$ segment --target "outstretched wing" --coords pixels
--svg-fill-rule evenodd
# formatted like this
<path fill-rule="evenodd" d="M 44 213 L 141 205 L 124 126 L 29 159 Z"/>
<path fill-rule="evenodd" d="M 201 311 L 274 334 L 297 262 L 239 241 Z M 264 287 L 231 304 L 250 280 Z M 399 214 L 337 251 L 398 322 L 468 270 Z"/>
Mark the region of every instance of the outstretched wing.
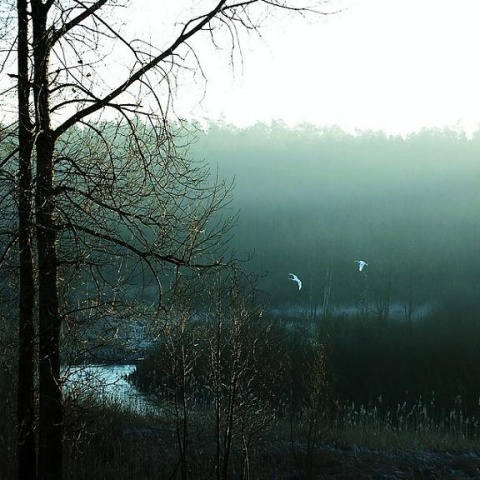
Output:
<path fill-rule="evenodd" d="M 289 273 L 289 274 L 292 278 L 289 279 L 293 281 L 295 281 L 298 285 L 300 291 L 302 287 L 302 283 L 301 281 L 298 277 L 298 276 L 292 273 Z"/>

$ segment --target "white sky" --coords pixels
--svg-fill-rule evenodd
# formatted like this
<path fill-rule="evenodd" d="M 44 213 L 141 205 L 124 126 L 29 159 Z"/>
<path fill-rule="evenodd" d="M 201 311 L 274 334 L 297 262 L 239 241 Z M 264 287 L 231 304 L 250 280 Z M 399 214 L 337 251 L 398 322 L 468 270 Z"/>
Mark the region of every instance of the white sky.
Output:
<path fill-rule="evenodd" d="M 266 23 L 262 31 L 263 39 L 252 36 L 243 41 L 243 65 L 238 62 L 233 70 L 229 68 L 227 54 L 211 51 L 202 60 L 208 79 L 206 99 L 198 106 L 198 98 L 181 93 L 177 101 L 177 113 L 184 116 L 217 119 L 243 126 L 258 121 L 282 120 L 289 124 L 308 122 L 321 125 L 338 125 L 347 130 L 364 129 L 383 130 L 390 133 L 405 133 L 427 127 L 448 127 L 476 130 L 480 122 L 480 0 L 347 0 L 342 3 L 332 0 L 332 5 L 348 7 L 342 13 L 310 20 L 277 17 Z M 165 3 L 152 0 L 152 19 L 165 18 Z M 188 86 L 189 93 L 196 90 Z"/>
<path fill-rule="evenodd" d="M 327 16 L 303 18 L 278 14 L 265 20 L 261 30 L 262 38 L 252 34 L 241 39 L 243 62 L 237 54 L 233 68 L 229 63 L 230 50 L 221 41 L 215 49 L 206 34 L 195 39 L 194 48 L 199 57 L 208 81 L 206 95 L 202 102 L 204 84 L 200 81 L 193 82 L 191 75 L 181 79 L 175 104 L 176 114 L 187 118 L 220 120 L 242 126 L 258 122 L 283 121 L 290 125 L 307 122 L 319 125 L 337 125 L 348 131 L 372 129 L 397 134 L 404 134 L 424 128 L 443 127 L 462 129 L 469 133 L 480 128 L 480 0 L 331 0 L 328 9 L 345 8 L 342 12 Z M 161 48 L 169 45 L 181 29 L 181 22 L 207 10 L 217 0 L 131 0 L 131 5 L 118 19 Z M 124 75 L 116 75 L 108 64 L 108 73 L 113 85 L 124 79 Z M 11 88 L 13 80 L 3 75 L 0 83 Z M 293 4 L 305 0 L 291 0 Z"/>

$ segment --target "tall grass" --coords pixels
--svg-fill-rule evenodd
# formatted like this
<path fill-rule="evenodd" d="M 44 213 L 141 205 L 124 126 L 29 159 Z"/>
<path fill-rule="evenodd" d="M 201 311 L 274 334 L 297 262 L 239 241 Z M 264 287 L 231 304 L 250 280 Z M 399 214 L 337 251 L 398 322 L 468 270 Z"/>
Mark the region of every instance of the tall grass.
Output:
<path fill-rule="evenodd" d="M 480 382 L 478 377 L 480 328 L 471 317 L 460 317 L 454 325 L 442 315 L 416 324 L 386 323 L 374 318 L 339 317 L 323 318 L 273 319 L 269 332 L 271 345 L 268 357 L 257 356 L 259 363 L 248 372 L 257 372 L 262 384 L 262 395 L 250 390 L 249 425 L 235 423 L 229 478 L 263 478 L 282 479 L 294 475 L 313 479 L 318 465 L 318 459 L 326 445 L 345 444 L 385 449 L 473 450 L 480 448 Z M 175 416 L 173 384 L 167 375 L 169 368 L 156 378 L 162 382 L 161 388 L 154 388 L 148 366 L 158 368 L 158 350 L 145 363 L 149 389 L 157 392 L 156 401 L 148 411 L 141 408 L 126 408 L 124 402 L 88 391 L 69 390 L 66 400 L 67 419 L 65 449 L 65 474 L 68 479 L 156 480 L 180 478 L 178 434 L 178 420 Z M 215 406 L 208 395 L 193 395 L 189 409 L 186 436 L 190 447 L 184 457 L 183 478 L 215 478 Z M 2 383 L 0 402 L 0 478 L 15 478 L 15 453 L 14 389 L 9 388 L 11 375 L 0 375 Z M 282 363 L 282 381 L 269 383 L 270 395 L 265 395 L 265 380 L 279 358 Z M 193 363 L 188 375 L 196 376 L 195 368 L 206 368 L 202 362 Z M 202 376 L 186 379 L 197 386 Z M 195 349 L 201 350 L 200 338 L 196 337 Z M 168 361 L 168 356 L 162 355 L 162 362 Z M 253 381 L 248 384 L 254 388 L 258 383 Z M 262 419 L 255 419 L 257 410 Z"/>
<path fill-rule="evenodd" d="M 385 408 L 380 397 L 375 405 L 365 406 L 350 402 L 346 404 L 341 414 L 334 421 L 334 430 L 337 441 L 341 439 L 350 443 L 369 446 L 375 448 L 390 448 L 394 447 L 448 450 L 457 450 L 472 449 L 480 447 L 480 418 L 476 415 L 466 416 L 463 409 L 462 400 L 459 395 L 450 409 L 438 411 L 433 396 L 427 403 L 421 398 L 409 405 L 406 401 L 398 404 L 395 408 Z"/>
<path fill-rule="evenodd" d="M 410 405 L 405 402 L 398 405 L 396 410 L 390 410 L 378 399 L 377 404 L 367 407 L 350 402 L 334 414 L 318 413 L 321 419 L 318 437 L 313 445 L 312 454 L 307 457 L 309 428 L 313 419 L 306 415 L 298 415 L 294 418 L 276 417 L 262 436 L 257 438 L 248 450 L 248 476 L 245 470 L 246 453 L 238 443 L 233 453 L 231 473 L 232 478 L 270 478 L 277 479 L 290 478 L 293 471 L 303 472 L 300 478 L 309 478 L 307 471 L 315 471 L 325 445 L 352 445 L 377 449 L 427 449 L 457 451 L 474 450 L 480 448 L 480 436 L 478 419 L 474 417 L 464 418 L 460 398 L 440 421 L 436 420 L 435 408 L 421 399 Z M 67 446 L 66 472 L 71 480 L 96 478 L 122 480 L 139 480 L 179 478 L 178 448 L 175 442 L 175 426 L 172 418 L 151 418 L 125 414 L 124 410 L 116 410 L 110 405 L 104 410 L 98 406 L 90 413 L 98 421 L 89 425 L 85 441 L 69 439 Z M 215 478 L 214 457 L 213 418 L 207 415 L 199 415 L 190 426 L 190 436 L 193 447 L 187 459 L 189 478 Z"/>

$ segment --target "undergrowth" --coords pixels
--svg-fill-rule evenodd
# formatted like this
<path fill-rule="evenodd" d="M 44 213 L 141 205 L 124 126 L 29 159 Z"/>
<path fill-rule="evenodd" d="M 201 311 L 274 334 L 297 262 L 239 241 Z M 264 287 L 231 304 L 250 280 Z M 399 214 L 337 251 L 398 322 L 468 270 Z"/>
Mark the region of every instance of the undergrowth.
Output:
<path fill-rule="evenodd" d="M 268 331 L 270 346 L 261 358 L 269 362 L 257 365 L 263 388 L 269 372 L 275 370 L 274 350 L 283 360 L 280 382 L 271 382 L 272 394 L 268 396 L 246 389 L 231 424 L 226 425 L 216 417 L 224 412 L 218 402 L 227 402 L 228 397 L 207 395 L 199 386 L 206 371 L 195 372 L 195 368 L 206 368 L 208 359 L 191 363 L 181 390 L 176 391 L 177 380 L 168 379 L 167 371 L 174 371 L 165 352 L 161 357 L 165 372 L 157 372 L 162 385 L 148 384 L 152 396 L 149 410 L 141 414 L 137 405 L 131 410 L 111 400 L 71 389 L 66 397 L 65 477 L 72 480 L 101 479 L 157 480 L 181 478 L 218 479 L 219 427 L 233 429 L 227 478 L 251 479 L 268 477 L 279 480 L 301 474 L 299 478 L 313 478 L 318 459 L 326 448 L 357 446 L 373 449 L 429 450 L 454 452 L 480 450 L 480 408 L 476 345 L 479 329 L 470 319 L 461 319 L 461 330 L 439 318 L 415 325 L 381 323 L 374 319 L 329 318 L 324 320 L 298 319 L 296 323 L 276 321 Z M 3 376 L 0 416 L 0 478 L 14 478 L 16 466 L 15 455 L 14 389 L 6 388 L 10 377 Z M 257 385 L 249 375 L 257 374 L 253 364 L 245 363 L 239 374 L 246 375 L 249 388 Z M 159 368 L 154 351 L 144 364 Z M 192 348 L 202 349 L 198 335 Z M 180 399 L 184 408 L 180 413 L 176 402 Z M 242 424 L 243 411 L 249 416 Z"/>

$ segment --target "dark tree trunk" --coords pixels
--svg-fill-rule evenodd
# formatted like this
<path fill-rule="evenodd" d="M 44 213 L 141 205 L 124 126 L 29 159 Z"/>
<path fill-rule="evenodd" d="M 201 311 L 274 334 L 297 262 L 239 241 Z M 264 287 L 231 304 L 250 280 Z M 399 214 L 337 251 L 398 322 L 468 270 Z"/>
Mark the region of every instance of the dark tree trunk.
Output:
<path fill-rule="evenodd" d="M 34 309 L 35 295 L 32 241 L 32 151 L 33 143 L 32 126 L 29 111 L 29 93 L 30 89 L 28 80 L 29 64 L 27 0 L 18 0 L 18 91 L 19 125 L 18 136 L 19 144 L 18 193 L 19 217 L 19 235 L 18 240 L 20 272 L 19 277 L 19 337 L 18 370 L 17 408 L 18 424 L 18 479 L 34 480 L 36 476 L 35 406 L 34 383 L 35 362 L 34 357 L 35 334 L 34 319 Z"/>
<path fill-rule="evenodd" d="M 60 341 L 61 319 L 59 311 L 58 292 L 58 270 L 56 238 L 56 232 L 53 215 L 54 203 L 53 180 L 53 145 L 52 136 L 46 132 L 39 135 L 37 141 L 37 185 L 36 206 L 39 289 L 38 303 L 39 321 L 39 436 L 39 476 L 41 480 L 53 479 L 58 480 L 62 478 L 63 427 L 64 423 L 63 402 L 60 381 Z"/>
<path fill-rule="evenodd" d="M 56 239 L 57 235 L 54 217 L 55 205 L 53 162 L 55 140 L 50 124 L 49 89 L 48 69 L 51 46 L 51 34 L 46 25 L 48 7 L 42 2 L 35 0 L 32 4 L 34 75 L 33 91 L 34 91 L 36 123 L 38 129 L 36 141 L 36 220 L 38 267 L 39 365 L 39 476 L 40 480 L 61 480 L 63 468 L 63 440 L 64 420 L 63 403 L 60 379 L 60 339 L 61 321 L 58 297 L 58 268 Z"/>

